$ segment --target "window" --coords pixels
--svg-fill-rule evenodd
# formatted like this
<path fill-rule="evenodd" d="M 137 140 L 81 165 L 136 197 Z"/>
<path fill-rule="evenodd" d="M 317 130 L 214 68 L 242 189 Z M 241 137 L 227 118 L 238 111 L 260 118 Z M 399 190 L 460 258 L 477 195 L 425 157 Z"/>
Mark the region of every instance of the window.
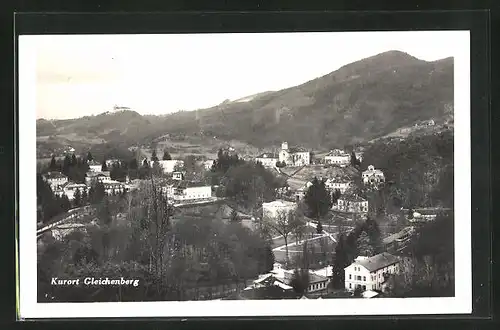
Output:
<path fill-rule="evenodd" d="M 366 281 L 366 276 L 363 276 L 363 281 Z"/>
<path fill-rule="evenodd" d="M 349 283 L 349 289 L 353 288 L 352 287 L 351 283 Z"/>
<path fill-rule="evenodd" d="M 357 276 L 357 280 L 360 281 L 361 281 L 361 276 Z"/>
<path fill-rule="evenodd" d="M 351 279 L 351 274 L 349 274 L 349 279 Z"/>
<path fill-rule="evenodd" d="M 366 290 L 366 285 L 363 285 L 363 290 L 367 291 Z"/>

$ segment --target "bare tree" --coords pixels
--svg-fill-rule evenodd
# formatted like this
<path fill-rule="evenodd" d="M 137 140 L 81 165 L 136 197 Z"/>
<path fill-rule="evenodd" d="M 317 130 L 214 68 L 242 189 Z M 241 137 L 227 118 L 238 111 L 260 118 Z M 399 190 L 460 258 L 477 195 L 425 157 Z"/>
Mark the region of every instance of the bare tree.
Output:
<path fill-rule="evenodd" d="M 304 225 L 303 221 L 300 216 L 296 211 L 290 211 L 286 212 L 282 211 L 277 211 L 275 218 L 266 219 L 265 224 L 271 231 L 283 237 L 285 245 L 285 263 L 288 264 L 289 262 L 289 258 L 288 243 L 289 235 L 295 232 L 299 226 L 303 226 Z"/>

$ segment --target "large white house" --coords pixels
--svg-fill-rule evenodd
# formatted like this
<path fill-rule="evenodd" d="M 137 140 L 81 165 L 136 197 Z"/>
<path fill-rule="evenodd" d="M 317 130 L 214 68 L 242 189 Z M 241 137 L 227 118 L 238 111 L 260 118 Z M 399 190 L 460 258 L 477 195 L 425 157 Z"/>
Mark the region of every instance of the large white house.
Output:
<path fill-rule="evenodd" d="M 288 166 L 301 166 L 310 164 L 310 152 L 300 147 L 289 148 L 287 142 L 282 142 L 282 148 L 279 154 L 279 161 L 284 163 Z"/>
<path fill-rule="evenodd" d="M 104 183 L 112 181 L 110 175 L 110 171 L 98 172 L 92 172 L 88 171 L 85 180 L 87 185 L 90 185 L 94 182 L 99 182 Z"/>
<path fill-rule="evenodd" d="M 50 186 L 53 191 L 57 189 L 58 189 L 58 187 L 62 186 L 68 182 L 68 177 L 63 174 L 60 172 L 49 172 L 43 176 L 43 178 Z"/>
<path fill-rule="evenodd" d="M 178 181 L 173 184 L 166 187 L 162 190 L 172 197 L 175 202 L 192 201 L 197 201 L 212 198 L 212 187 L 201 182 L 186 181 L 184 180 L 182 181 Z"/>
<path fill-rule="evenodd" d="M 279 160 L 279 156 L 277 154 L 271 153 L 264 153 L 260 155 L 255 159 L 256 162 L 260 162 L 264 167 L 273 168 Z"/>
<path fill-rule="evenodd" d="M 102 169 L 102 165 L 94 160 L 90 161 L 87 162 L 87 163 L 89 167 L 89 171 L 94 172 L 100 172 Z"/>
<path fill-rule="evenodd" d="M 346 177 L 333 177 L 335 178 L 330 178 L 325 181 L 325 185 L 328 190 L 333 191 L 337 190 L 337 189 L 343 194 L 346 190 L 350 189 L 353 185 L 354 184 L 352 180 Z"/>
<path fill-rule="evenodd" d="M 347 194 L 338 198 L 336 206 L 335 203 L 332 208 L 339 211 L 353 213 L 368 213 L 368 201 L 360 196 L 356 194 Z"/>
<path fill-rule="evenodd" d="M 116 194 L 121 193 L 126 190 L 126 185 L 123 183 L 118 181 L 112 180 L 108 180 L 110 181 L 103 182 L 104 187 L 106 194 L 110 195 L 114 193 Z"/>
<path fill-rule="evenodd" d="M 385 178 L 384 174 L 381 170 L 375 169 L 374 165 L 369 165 L 367 169 L 367 170 L 362 172 L 362 179 L 364 184 L 367 185 L 374 185 L 378 184 L 383 183 L 385 182 Z"/>
<path fill-rule="evenodd" d="M 339 166 L 346 166 L 350 164 L 351 159 L 351 155 L 342 150 L 338 149 L 335 149 L 331 151 L 325 156 L 325 164 L 333 164 Z"/>
<path fill-rule="evenodd" d="M 184 161 L 180 160 L 157 160 L 158 164 L 160 165 L 162 169 L 165 174 L 174 172 L 176 168 L 176 167 L 180 167 L 184 166 Z M 151 161 L 150 167 L 151 166 L 152 167 L 154 165 L 155 161 Z"/>
<path fill-rule="evenodd" d="M 297 207 L 297 203 L 281 200 L 275 200 L 275 201 L 264 203 L 262 205 L 263 214 L 263 218 L 270 219 L 276 219 L 278 215 L 284 214 L 288 214 L 291 212 L 295 211 Z"/>
<path fill-rule="evenodd" d="M 81 184 L 70 182 L 69 182 L 54 192 L 54 193 L 60 197 L 64 196 L 65 194 L 70 201 L 74 199 L 74 196 L 77 190 L 79 190 L 81 194 L 85 191 L 87 194 L 89 187 L 85 184 L 81 183 Z"/>
<path fill-rule="evenodd" d="M 344 269 L 345 273 L 345 290 L 352 291 L 359 287 L 362 291 L 373 290 L 383 291 L 388 275 L 393 274 L 397 274 L 399 271 L 399 258 L 386 252 L 370 257 L 365 257 L 361 256 L 357 257 L 353 263 Z"/>

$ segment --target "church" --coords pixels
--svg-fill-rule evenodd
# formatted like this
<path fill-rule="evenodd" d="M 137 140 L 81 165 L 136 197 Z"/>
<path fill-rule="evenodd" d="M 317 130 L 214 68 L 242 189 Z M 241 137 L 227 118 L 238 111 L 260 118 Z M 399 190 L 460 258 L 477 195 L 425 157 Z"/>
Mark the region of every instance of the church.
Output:
<path fill-rule="evenodd" d="M 297 147 L 289 148 L 287 142 L 283 142 L 281 150 L 279 154 L 279 161 L 284 163 L 288 166 L 300 166 L 309 165 L 311 160 L 310 159 L 310 152 L 301 147 Z"/>

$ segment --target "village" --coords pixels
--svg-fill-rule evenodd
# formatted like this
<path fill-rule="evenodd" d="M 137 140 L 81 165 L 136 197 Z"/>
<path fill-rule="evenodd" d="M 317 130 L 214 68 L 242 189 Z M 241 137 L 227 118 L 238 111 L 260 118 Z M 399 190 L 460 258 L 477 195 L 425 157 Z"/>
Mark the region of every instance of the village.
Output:
<path fill-rule="evenodd" d="M 373 220 L 375 214 L 367 193 L 382 190 L 386 182 L 383 170 L 363 162 L 363 150 L 348 150 L 335 149 L 323 155 L 313 155 L 312 151 L 299 147 L 289 147 L 287 142 L 283 142 L 279 151 L 275 153 L 266 152 L 254 157 L 241 157 L 261 166 L 285 183 L 275 189 L 274 200 L 263 200 L 256 212 L 249 212 L 219 193 L 221 185 L 212 183 L 204 177 L 217 165 L 218 157 L 202 160 L 188 166 L 183 159 L 173 159 L 166 151 L 162 159 L 158 159 L 155 149 L 152 157 L 139 159 L 137 168 L 151 168 L 150 176 L 135 175 L 131 179 L 130 170 L 117 174 L 119 168 L 132 168 L 126 160 L 110 159 L 98 163 L 90 154 L 84 159 L 78 158 L 69 148 L 68 157 L 81 163 L 86 170 L 84 180 L 74 181 L 57 169 L 54 158 L 42 178 L 56 197 L 69 201 L 72 207 L 68 211 L 49 220 L 38 222 L 37 238 L 48 234 L 60 241 L 72 232 L 85 229 L 85 225 L 78 221 L 78 212 L 87 212 L 90 206 L 83 202 L 99 186 L 107 196 L 118 196 L 132 193 L 141 188 L 141 182 L 155 181 L 173 209 L 194 209 L 209 205 L 226 205 L 225 218 L 236 219 L 250 229 L 261 228 L 265 225 L 270 232 L 272 250 L 274 262 L 271 269 L 245 284 L 244 288 L 229 287 L 207 295 L 212 299 L 254 299 L 256 291 L 266 289 L 273 298 L 296 298 L 307 299 L 337 297 L 359 297 L 370 298 L 382 296 L 390 290 L 391 277 L 399 273 L 405 260 L 404 249 L 419 227 L 433 221 L 442 210 L 425 208 L 401 208 L 397 226 L 387 225 L 384 216 L 375 220 L 380 232 L 380 246 L 365 255 L 359 255 L 339 272 L 332 263 L 339 240 L 343 240 L 363 224 Z M 316 198 L 321 202 L 320 197 L 311 197 L 316 189 L 323 189 L 328 199 L 326 211 L 322 206 L 313 217 L 307 210 L 307 199 Z M 307 272 L 305 286 L 297 291 L 298 272 Z M 231 147 L 219 150 L 219 154 L 237 155 L 237 150 Z M 305 256 L 312 247 L 314 255 L 304 265 Z M 298 224 L 293 224 L 298 213 L 303 221 Z M 343 282 L 339 290 L 339 278 Z"/>

